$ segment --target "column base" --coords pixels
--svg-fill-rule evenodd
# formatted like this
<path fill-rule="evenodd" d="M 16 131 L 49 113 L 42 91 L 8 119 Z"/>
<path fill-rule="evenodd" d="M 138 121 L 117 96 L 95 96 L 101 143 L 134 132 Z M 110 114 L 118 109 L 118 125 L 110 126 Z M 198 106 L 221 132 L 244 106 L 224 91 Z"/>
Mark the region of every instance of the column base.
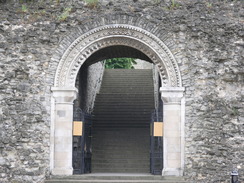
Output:
<path fill-rule="evenodd" d="M 73 175 L 73 168 L 55 168 L 51 171 L 52 173 L 52 175 Z"/>
<path fill-rule="evenodd" d="M 162 176 L 183 176 L 183 171 L 181 169 L 177 168 L 164 168 L 162 171 Z"/>

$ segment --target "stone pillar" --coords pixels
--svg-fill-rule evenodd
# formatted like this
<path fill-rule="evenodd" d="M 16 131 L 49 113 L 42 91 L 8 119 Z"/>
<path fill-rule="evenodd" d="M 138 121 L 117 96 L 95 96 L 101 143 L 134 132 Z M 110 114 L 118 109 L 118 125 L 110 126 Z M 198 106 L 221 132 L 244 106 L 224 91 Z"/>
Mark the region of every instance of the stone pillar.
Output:
<path fill-rule="evenodd" d="M 73 173 L 72 160 L 72 137 L 73 115 L 73 102 L 76 98 L 78 93 L 76 88 L 64 88 L 54 87 L 50 90 L 52 90 L 54 99 L 55 99 L 54 119 L 54 123 L 53 127 L 54 129 L 53 140 L 54 146 L 53 159 L 54 157 L 53 164 L 53 169 L 51 170 L 53 175 L 72 175 Z"/>
<path fill-rule="evenodd" d="M 184 112 L 185 114 L 184 107 L 181 106 L 184 102 L 184 87 L 160 87 L 161 96 L 163 103 L 163 109 L 164 113 L 163 117 L 164 127 L 164 146 L 163 144 L 164 150 L 164 165 L 162 173 L 163 176 L 183 176 L 184 160 Z"/>

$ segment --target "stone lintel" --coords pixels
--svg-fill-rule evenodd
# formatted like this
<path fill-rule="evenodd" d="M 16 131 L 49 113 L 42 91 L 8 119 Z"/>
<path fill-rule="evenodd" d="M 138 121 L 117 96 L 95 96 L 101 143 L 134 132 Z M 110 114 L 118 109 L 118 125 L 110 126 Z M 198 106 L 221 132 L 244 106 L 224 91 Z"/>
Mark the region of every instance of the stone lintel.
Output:
<path fill-rule="evenodd" d="M 73 104 L 73 101 L 77 98 L 78 90 L 77 88 L 73 87 L 52 87 L 51 90 L 53 92 L 53 96 L 55 100 L 55 103 L 58 104 Z"/>
<path fill-rule="evenodd" d="M 169 104 L 179 104 L 181 103 L 181 99 L 182 99 L 184 95 L 185 87 L 161 87 L 160 90 L 161 94 L 161 98 L 166 105 Z"/>

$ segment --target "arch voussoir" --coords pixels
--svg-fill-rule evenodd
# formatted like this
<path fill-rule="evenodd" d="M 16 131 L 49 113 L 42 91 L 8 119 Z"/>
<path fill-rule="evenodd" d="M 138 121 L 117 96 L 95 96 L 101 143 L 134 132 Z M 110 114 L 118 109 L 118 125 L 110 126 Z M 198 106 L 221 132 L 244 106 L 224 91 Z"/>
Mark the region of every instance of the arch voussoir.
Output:
<path fill-rule="evenodd" d="M 131 47 L 135 48 L 144 53 L 145 53 L 158 68 L 162 79 L 163 86 L 181 87 L 181 78 L 178 66 L 176 61 L 173 55 L 168 47 L 159 39 L 155 36 L 149 32 L 141 28 L 130 25 L 122 24 L 112 24 L 110 25 L 106 25 L 95 28 L 81 35 L 76 39 L 73 42 L 66 50 L 63 55 L 61 59 L 56 72 L 55 83 L 55 87 L 62 87 L 67 85 L 73 87 L 75 84 L 75 79 L 77 74 L 80 67 L 85 61 L 87 58 L 100 49 L 110 46 L 122 45 Z"/>

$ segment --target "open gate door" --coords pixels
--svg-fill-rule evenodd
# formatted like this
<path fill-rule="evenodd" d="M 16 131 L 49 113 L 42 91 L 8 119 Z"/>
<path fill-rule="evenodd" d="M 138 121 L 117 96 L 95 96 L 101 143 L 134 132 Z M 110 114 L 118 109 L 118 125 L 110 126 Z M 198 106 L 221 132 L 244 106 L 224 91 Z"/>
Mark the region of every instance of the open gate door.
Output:
<path fill-rule="evenodd" d="M 91 115 L 84 113 L 81 109 L 77 109 L 74 111 L 73 134 L 73 174 L 78 174 L 91 173 L 91 145 L 91 126 L 92 124 Z"/>
<path fill-rule="evenodd" d="M 162 174 L 163 164 L 163 129 L 162 114 L 154 112 L 152 113 L 151 124 L 151 128 L 150 145 L 151 149 L 150 150 L 150 172 L 154 175 L 160 175 Z"/>

